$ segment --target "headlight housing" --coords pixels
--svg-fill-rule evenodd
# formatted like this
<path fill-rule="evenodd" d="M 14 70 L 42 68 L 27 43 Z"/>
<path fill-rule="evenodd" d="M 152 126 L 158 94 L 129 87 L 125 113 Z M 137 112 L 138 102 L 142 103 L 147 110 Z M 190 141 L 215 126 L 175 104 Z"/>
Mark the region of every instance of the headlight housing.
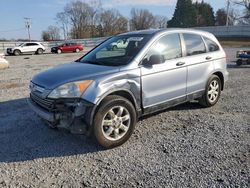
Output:
<path fill-rule="evenodd" d="M 55 89 L 49 94 L 48 98 L 54 99 L 63 98 L 77 98 L 81 97 L 81 96 L 84 92 L 91 84 L 94 81 L 90 80 L 84 80 L 86 81 L 73 82 L 62 85 Z"/>

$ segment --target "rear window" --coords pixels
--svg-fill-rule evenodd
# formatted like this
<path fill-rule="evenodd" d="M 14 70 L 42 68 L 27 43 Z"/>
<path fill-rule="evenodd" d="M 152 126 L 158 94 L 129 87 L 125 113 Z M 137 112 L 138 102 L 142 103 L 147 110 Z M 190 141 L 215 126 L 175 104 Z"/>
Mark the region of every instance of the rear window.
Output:
<path fill-rule="evenodd" d="M 185 55 L 189 56 L 205 53 L 206 53 L 206 47 L 200 35 L 184 33 L 183 35 L 186 46 L 186 52 L 187 54 Z"/>
<path fill-rule="evenodd" d="M 207 45 L 209 53 L 210 52 L 218 51 L 219 50 L 219 46 L 213 41 L 212 40 L 207 38 L 208 37 L 203 37 Z"/>

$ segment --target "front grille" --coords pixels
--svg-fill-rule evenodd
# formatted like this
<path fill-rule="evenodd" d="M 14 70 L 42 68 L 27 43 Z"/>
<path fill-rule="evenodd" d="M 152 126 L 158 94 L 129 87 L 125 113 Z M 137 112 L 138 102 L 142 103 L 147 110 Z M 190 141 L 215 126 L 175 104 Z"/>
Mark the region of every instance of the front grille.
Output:
<path fill-rule="evenodd" d="M 48 99 L 44 99 L 40 97 L 33 93 L 32 94 L 31 92 L 30 97 L 32 100 L 34 102 L 41 107 L 46 109 L 50 111 L 53 110 L 54 106 L 54 100 Z"/>

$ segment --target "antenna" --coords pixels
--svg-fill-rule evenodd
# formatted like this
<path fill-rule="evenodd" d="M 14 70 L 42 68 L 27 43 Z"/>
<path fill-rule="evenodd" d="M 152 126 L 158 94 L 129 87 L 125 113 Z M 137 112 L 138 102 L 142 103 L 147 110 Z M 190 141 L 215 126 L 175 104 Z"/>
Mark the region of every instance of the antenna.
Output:
<path fill-rule="evenodd" d="M 25 22 L 25 26 L 27 29 L 28 33 L 29 41 L 31 41 L 30 31 L 31 25 L 32 21 L 31 23 L 31 18 L 26 17 L 24 18 Z"/>

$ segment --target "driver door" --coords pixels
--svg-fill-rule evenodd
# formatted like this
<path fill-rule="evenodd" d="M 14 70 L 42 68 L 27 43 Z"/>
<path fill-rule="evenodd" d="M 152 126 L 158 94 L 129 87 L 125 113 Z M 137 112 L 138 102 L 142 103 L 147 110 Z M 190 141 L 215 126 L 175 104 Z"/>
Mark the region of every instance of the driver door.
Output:
<path fill-rule="evenodd" d="M 143 60 L 143 65 L 141 69 L 142 99 L 143 107 L 146 113 L 151 107 L 158 107 L 155 109 L 159 111 L 160 105 L 165 108 L 174 104 L 181 103 L 186 100 L 187 74 L 187 68 L 185 65 L 185 60 L 182 56 L 182 50 L 180 36 L 179 34 L 168 34 L 159 39 L 156 43 L 153 44 Z M 160 56 L 164 60 L 159 64 L 152 64 L 144 63 L 149 61 L 153 56 Z"/>

